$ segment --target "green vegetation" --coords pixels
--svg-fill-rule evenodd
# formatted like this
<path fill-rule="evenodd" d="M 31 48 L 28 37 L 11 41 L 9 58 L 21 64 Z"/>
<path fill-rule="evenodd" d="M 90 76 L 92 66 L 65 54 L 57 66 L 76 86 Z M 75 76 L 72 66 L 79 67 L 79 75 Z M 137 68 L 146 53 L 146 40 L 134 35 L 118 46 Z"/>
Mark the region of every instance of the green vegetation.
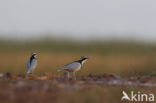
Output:
<path fill-rule="evenodd" d="M 0 51 L 10 51 L 12 50 L 17 51 L 22 50 L 20 51 L 29 50 L 52 52 L 81 52 L 94 53 L 98 53 L 106 55 L 109 54 L 117 54 L 121 55 L 128 54 L 148 54 L 155 53 L 156 51 L 156 45 L 148 43 L 133 42 L 125 41 L 96 41 L 80 42 L 76 42 L 68 40 L 44 40 L 26 41 L 14 41 L 16 40 L 7 41 L 1 40 L 0 45 Z"/>
<path fill-rule="evenodd" d="M 0 72 L 5 72 L 3 73 L 9 72 L 17 74 L 18 73 L 25 73 L 25 65 L 26 61 L 29 57 L 30 53 L 35 52 L 38 54 L 38 61 L 39 63 L 35 73 L 39 73 L 50 72 L 56 74 L 57 74 L 57 69 L 62 66 L 68 63 L 76 60 L 85 55 L 91 58 L 90 59 L 87 63 L 86 62 L 82 70 L 77 73 L 77 75 L 87 75 L 91 73 L 91 74 L 102 73 L 106 72 L 115 74 L 123 76 L 134 76 L 143 75 L 156 74 L 156 45 L 154 44 L 137 42 L 123 41 L 100 41 L 76 42 L 68 40 L 50 40 L 42 39 L 44 40 L 26 41 L 14 41 L 16 40 L 7 41 L 1 40 L 0 45 L 0 58 L 2 58 L 0 61 Z"/>
<path fill-rule="evenodd" d="M 1 79 L 0 94 L 0 101 L 4 101 L 4 103 L 31 103 L 35 102 L 40 103 L 49 103 L 53 102 L 58 103 L 121 103 L 122 92 L 123 90 L 129 93 L 132 91 L 140 91 L 143 93 L 152 93 L 156 94 L 156 87 L 147 87 L 120 85 L 110 85 L 109 82 L 113 80 L 106 76 L 100 81 L 106 81 L 101 84 L 95 82 L 99 80 L 92 81 L 93 84 L 88 84 L 85 76 L 90 74 L 94 74 L 98 79 L 98 74 L 108 73 L 117 75 L 125 77 L 131 77 L 128 79 L 136 83 L 137 79 L 143 82 L 154 81 L 154 76 L 149 79 L 150 75 L 146 78 L 142 77 L 144 79 L 142 80 L 137 77 L 134 80 L 133 76 L 140 76 L 147 75 L 151 74 L 156 75 L 156 45 L 147 43 L 127 42 L 116 41 L 100 42 L 93 41 L 85 42 L 76 42 L 64 40 L 38 40 L 34 41 L 0 41 L 0 73 L 7 73 L 8 77 L 6 75 Z M 82 69 L 75 75 L 79 76 L 82 80 L 68 82 L 64 80 L 60 81 L 61 75 L 57 71 L 58 68 L 70 62 L 74 61 L 85 55 L 91 58 L 84 65 Z M 38 65 L 35 71 L 35 79 L 28 79 L 27 76 L 29 75 L 21 75 L 25 73 L 25 65 L 27 60 L 32 52 L 37 52 Z M 49 74 L 51 75 L 44 76 L 41 78 L 38 77 L 39 74 Z M 95 80 L 91 76 L 88 80 Z M 15 77 L 14 74 L 18 74 Z M 52 77 L 49 79 L 45 78 Z M 86 80 L 85 83 L 83 80 Z M 26 97 L 30 99 L 26 99 Z"/>

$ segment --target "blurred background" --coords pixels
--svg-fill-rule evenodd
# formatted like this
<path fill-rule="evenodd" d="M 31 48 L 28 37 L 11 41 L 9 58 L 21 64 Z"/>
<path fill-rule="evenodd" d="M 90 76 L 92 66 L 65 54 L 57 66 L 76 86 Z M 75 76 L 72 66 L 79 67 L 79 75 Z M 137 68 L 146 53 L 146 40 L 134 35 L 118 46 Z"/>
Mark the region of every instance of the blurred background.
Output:
<path fill-rule="evenodd" d="M 32 52 L 36 52 L 38 55 L 38 66 L 35 73 L 41 74 L 45 72 L 49 72 L 54 74 L 58 74 L 57 71 L 58 68 L 70 62 L 78 59 L 82 56 L 87 56 L 91 59 L 85 63 L 83 69 L 76 74 L 80 75 L 84 75 L 100 73 L 105 73 L 103 72 L 111 73 L 123 76 L 136 76 L 141 75 L 156 74 L 156 42 L 155 44 L 156 36 L 156 29 L 155 31 L 156 23 L 156 1 L 154 0 L 147 1 L 147 0 L 103 0 L 78 0 L 76 1 L 70 0 L 17 0 L 11 1 L 5 0 L 1 0 L 0 3 L 0 71 L 4 73 L 9 72 L 16 74 L 20 73 L 25 74 L 25 65 L 27 60 Z"/>

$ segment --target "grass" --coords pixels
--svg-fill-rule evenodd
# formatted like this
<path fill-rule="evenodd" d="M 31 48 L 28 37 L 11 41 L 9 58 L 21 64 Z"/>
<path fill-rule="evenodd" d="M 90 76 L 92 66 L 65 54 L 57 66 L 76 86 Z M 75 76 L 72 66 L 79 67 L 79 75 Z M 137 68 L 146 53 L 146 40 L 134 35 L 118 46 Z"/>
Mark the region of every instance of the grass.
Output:
<path fill-rule="evenodd" d="M 3 52 L 7 52 L 11 50 L 13 51 L 17 51 L 18 53 L 19 49 L 21 51 L 34 51 L 51 52 L 74 52 L 96 53 L 104 55 L 111 54 L 119 55 L 128 54 L 136 55 L 141 54 L 148 55 L 152 53 L 155 53 L 156 49 L 156 47 L 154 44 L 135 42 L 131 42 L 113 41 L 105 41 L 101 42 L 96 41 L 80 42 L 76 42 L 68 40 L 59 40 L 61 41 L 53 40 L 45 40 L 27 41 L 5 41 L 1 40 L 0 45 L 0 51 Z"/>
<path fill-rule="evenodd" d="M 38 64 L 37 68 L 35 72 L 40 74 L 46 72 L 57 74 L 57 69 L 62 66 L 68 63 L 76 60 L 85 55 L 86 56 L 90 57 L 90 60 L 84 64 L 84 66 L 81 71 L 78 72 L 77 75 L 84 75 L 100 73 L 109 72 L 107 73 L 112 73 L 123 76 L 130 76 L 147 75 L 152 73 L 155 74 L 156 72 L 155 67 L 156 69 L 156 45 L 152 44 L 133 42 L 109 41 L 111 42 L 83 42 L 83 43 L 68 41 L 45 40 L 42 40 L 38 41 L 24 41 L 26 42 L 18 41 L 1 41 L 0 46 L 0 72 L 6 73 L 7 72 L 15 73 L 16 74 L 20 73 L 24 74 L 25 72 L 25 64 L 27 60 L 32 52 L 36 52 L 38 55 L 37 60 L 38 58 Z"/>
<path fill-rule="evenodd" d="M 13 74 L 25 74 L 25 65 L 27 60 L 32 52 L 37 52 L 38 65 L 35 71 L 35 74 L 42 74 L 47 72 L 53 75 L 61 75 L 57 71 L 58 68 L 70 62 L 74 61 L 78 59 L 82 56 L 87 56 L 90 58 L 84 65 L 82 69 L 75 75 L 79 76 L 83 76 L 91 74 L 96 74 L 109 73 L 125 77 L 140 76 L 151 74 L 156 74 L 156 44 L 150 44 L 134 42 L 122 42 L 118 41 L 102 42 L 89 42 L 83 43 L 68 41 L 44 40 L 32 42 L 33 41 L 0 41 L 0 72 L 5 73 L 9 72 Z M 87 84 L 87 82 L 83 85 L 76 85 L 79 81 L 74 83 L 68 84 L 63 83 L 54 79 L 47 80 L 43 80 L 45 81 L 29 79 L 31 80 L 21 79 L 17 80 L 3 79 L 0 78 L 1 85 L 0 88 L 0 101 L 3 101 L 3 103 L 35 103 L 33 102 L 42 103 L 49 103 L 53 102 L 58 103 L 120 103 L 121 98 L 123 90 L 129 93 L 133 90 L 134 91 L 140 91 L 144 93 L 152 93 L 156 94 L 156 89 L 155 87 L 121 86 L 92 84 L 92 85 Z M 26 87 L 18 87 L 21 81 L 26 83 Z M 60 89 L 62 87 L 65 89 Z"/>

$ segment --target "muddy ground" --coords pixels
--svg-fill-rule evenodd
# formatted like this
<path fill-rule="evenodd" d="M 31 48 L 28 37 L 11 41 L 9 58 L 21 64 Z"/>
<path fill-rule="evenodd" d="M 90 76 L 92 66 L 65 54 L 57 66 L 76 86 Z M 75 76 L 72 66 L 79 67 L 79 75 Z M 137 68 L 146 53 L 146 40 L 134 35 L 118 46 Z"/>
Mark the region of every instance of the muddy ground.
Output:
<path fill-rule="evenodd" d="M 119 103 L 121 102 L 122 92 L 123 90 L 127 92 L 134 91 L 139 91 L 142 93 L 154 93 L 156 96 L 156 75 L 151 75 L 139 77 L 130 77 L 126 78 L 122 77 L 112 74 L 102 73 L 104 74 L 98 74 L 94 75 L 90 74 L 86 76 L 77 77 L 77 80 L 67 79 L 65 74 L 61 75 L 51 75 L 53 74 L 46 73 L 42 75 L 33 74 L 27 75 L 20 75 L 22 74 L 16 75 L 8 73 L 4 74 L 0 74 L 0 103 Z M 126 100 L 125 99 L 124 103 L 132 103 Z"/>

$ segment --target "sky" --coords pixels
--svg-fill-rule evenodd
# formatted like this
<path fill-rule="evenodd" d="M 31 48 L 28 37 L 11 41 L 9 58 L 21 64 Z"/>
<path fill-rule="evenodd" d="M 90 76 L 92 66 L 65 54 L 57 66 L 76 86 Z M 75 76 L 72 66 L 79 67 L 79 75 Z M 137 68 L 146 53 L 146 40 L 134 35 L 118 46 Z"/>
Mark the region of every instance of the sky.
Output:
<path fill-rule="evenodd" d="M 70 37 L 78 39 L 99 38 L 106 38 L 104 39 L 111 38 L 126 38 L 152 41 L 156 41 L 156 0 L 0 0 L 0 38 L 4 37 L 13 38 L 25 38 L 29 37 L 29 38 L 33 37 L 34 38 L 47 36 L 66 37 Z"/>

